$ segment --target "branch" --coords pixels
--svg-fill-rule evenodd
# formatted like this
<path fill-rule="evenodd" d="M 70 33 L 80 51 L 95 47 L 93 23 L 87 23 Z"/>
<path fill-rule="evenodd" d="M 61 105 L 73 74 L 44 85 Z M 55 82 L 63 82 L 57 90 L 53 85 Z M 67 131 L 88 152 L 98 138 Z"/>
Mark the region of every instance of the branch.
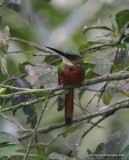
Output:
<path fill-rule="evenodd" d="M 87 80 L 83 83 L 79 85 L 70 85 L 66 86 L 62 87 L 64 86 L 59 86 L 55 88 L 36 89 L 33 89 L 19 88 L 11 86 L 5 85 L 0 84 L 0 87 L 14 89 L 21 90 L 20 92 L 4 95 L 2 95 L 1 93 L 0 98 L 9 98 L 16 94 L 26 94 L 39 93 L 43 93 L 44 97 L 41 97 L 34 100 L 28 102 L 20 103 L 19 104 L 12 107 L 8 107 L 8 108 L 1 109 L 1 112 L 5 112 L 10 111 L 14 109 L 17 109 L 26 105 L 29 105 L 40 102 L 41 101 L 45 100 L 45 93 L 48 97 L 49 94 L 49 98 L 52 98 L 53 97 L 64 93 L 63 88 L 65 89 L 78 88 L 84 86 L 92 85 L 103 82 L 107 81 L 120 80 L 126 79 L 129 78 L 129 73 L 118 73 L 120 74 L 116 73 L 118 74 L 107 74 L 103 76 L 98 77 L 90 80 Z"/>
<path fill-rule="evenodd" d="M 96 122 L 85 132 L 84 133 L 82 136 L 82 140 L 93 128 L 98 126 L 98 124 L 110 116 L 108 115 L 107 117 L 103 117 L 101 118 Z"/>
<path fill-rule="evenodd" d="M 46 48 L 45 47 L 43 48 L 33 42 L 32 42 L 22 39 L 14 37 L 11 37 L 10 39 L 11 41 L 20 42 L 25 44 L 29 46 L 38 50 L 39 51 L 45 52 L 48 53 L 52 54 L 54 53 L 50 51 Z"/>
<path fill-rule="evenodd" d="M 80 53 L 81 54 L 89 52 L 94 52 L 107 47 L 114 47 L 120 44 L 122 40 L 125 36 L 124 32 L 123 32 L 117 41 L 113 43 L 106 44 L 100 45 L 95 47 L 89 48 L 79 51 Z"/>
<path fill-rule="evenodd" d="M 44 105 L 42 106 L 42 110 L 40 116 L 37 121 L 36 125 L 34 129 L 30 140 L 28 144 L 28 146 L 26 150 L 25 156 L 24 156 L 23 160 L 26 160 L 29 155 L 29 154 L 31 147 L 32 144 L 35 137 L 37 133 L 37 130 L 42 119 L 43 115 L 48 103 L 48 99 L 46 99 L 46 101 Z"/>
<path fill-rule="evenodd" d="M 103 118 L 98 121 L 98 123 L 102 120 L 107 119 L 105 118 L 109 117 L 117 111 L 121 109 L 128 108 L 129 108 L 129 98 L 125 98 L 127 99 L 124 99 L 112 105 L 111 105 L 108 107 L 107 108 L 103 107 L 99 110 L 97 110 L 91 113 L 89 113 L 86 115 L 81 116 L 77 118 L 75 118 L 73 119 L 73 123 L 85 121 L 86 120 L 90 120 L 96 117 L 102 116 Z M 55 125 L 49 126 L 45 128 L 38 129 L 37 132 L 38 133 L 47 133 L 56 129 L 61 128 L 65 126 L 65 124 L 63 121 L 62 123 Z M 32 132 L 29 132 L 25 134 L 24 135 L 19 137 L 19 140 L 22 140 L 27 138 L 32 135 Z"/>
<path fill-rule="evenodd" d="M 120 80 L 128 79 L 129 77 L 129 73 L 117 73 L 115 74 L 106 74 L 102 76 L 92 79 L 93 80 L 88 80 L 82 84 L 82 86 L 89 85 L 91 85 L 103 82 L 107 82 L 111 81 Z"/>
<path fill-rule="evenodd" d="M 123 33 L 125 32 L 121 33 L 121 35 L 117 41 L 113 43 L 105 44 L 90 48 L 89 48 L 79 51 L 80 53 L 81 54 L 89 52 L 94 52 L 99 50 L 103 48 L 110 47 L 114 47 L 120 44 L 122 40 L 126 35 Z M 11 41 L 20 42 L 25 44 L 29 46 L 38 50 L 39 51 L 40 51 L 52 54 L 52 56 L 54 52 L 51 51 L 46 48 L 43 48 L 33 42 L 32 42 L 22 39 L 14 37 L 11 37 L 10 39 Z"/>
<path fill-rule="evenodd" d="M 42 98 L 38 98 L 31 101 L 23 102 L 11 107 L 7 107 L 2 109 L 1 107 L 0 110 L 1 108 L 0 112 L 5 112 L 9 111 L 16 110 L 22 107 L 27 106 L 29 107 L 29 105 L 37 103 L 41 101 L 43 101 L 47 98 L 45 97 L 40 97 Z"/>
<path fill-rule="evenodd" d="M 82 86 L 86 86 L 93 85 L 98 83 L 107 82 L 118 80 L 124 80 L 129 78 L 129 73 L 117 73 L 115 74 L 106 74 L 102 76 L 100 76 L 96 78 L 87 80 L 80 85 L 71 85 L 63 87 L 66 89 L 77 88 L 78 88 Z M 58 89 L 59 91 L 59 88 Z"/>
<path fill-rule="evenodd" d="M 104 82 L 108 82 L 118 80 L 124 80 L 129 78 L 129 73 L 119 73 L 115 74 L 108 74 L 101 76 L 100 76 L 96 78 L 87 80 L 83 83 L 79 85 L 67 85 L 63 87 L 62 85 L 55 88 L 50 88 L 40 89 L 36 89 L 20 88 L 7 85 L 4 85 L 0 84 L 0 87 L 5 88 L 13 89 L 21 91 L 22 92 L 13 93 L 13 95 L 11 94 L 2 95 L 1 93 L 0 98 L 9 98 L 16 94 L 25 94 L 40 93 L 45 93 L 43 94 L 48 93 L 53 94 L 63 89 L 67 89 L 78 88 L 84 86 L 94 85 L 95 84 Z"/>

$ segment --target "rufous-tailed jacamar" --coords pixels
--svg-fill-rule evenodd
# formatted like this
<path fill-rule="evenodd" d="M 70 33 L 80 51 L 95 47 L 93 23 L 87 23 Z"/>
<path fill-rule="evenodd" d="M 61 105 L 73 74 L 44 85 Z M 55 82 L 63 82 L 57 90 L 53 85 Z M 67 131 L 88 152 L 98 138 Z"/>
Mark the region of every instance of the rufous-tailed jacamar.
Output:
<path fill-rule="evenodd" d="M 60 55 L 61 55 L 62 59 L 63 59 L 63 63 L 59 66 L 58 73 L 59 84 L 68 85 L 76 85 L 80 84 L 84 81 L 85 77 L 85 70 L 83 62 L 82 57 L 79 53 L 80 52 L 74 51 L 67 51 L 66 53 L 50 47 L 46 47 L 54 51 Z M 72 89 L 67 93 L 65 95 L 65 123 L 68 125 L 72 123 L 72 120 L 74 108 L 74 89 Z"/>

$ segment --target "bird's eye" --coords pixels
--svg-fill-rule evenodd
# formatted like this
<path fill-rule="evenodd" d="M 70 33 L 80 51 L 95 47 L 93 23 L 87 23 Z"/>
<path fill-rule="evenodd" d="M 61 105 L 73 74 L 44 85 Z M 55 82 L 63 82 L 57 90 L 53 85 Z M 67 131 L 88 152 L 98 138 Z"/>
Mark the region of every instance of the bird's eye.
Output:
<path fill-rule="evenodd" d="M 73 67 L 70 67 L 69 70 L 72 71 L 73 71 Z"/>
<path fill-rule="evenodd" d="M 67 57 L 69 60 L 73 60 L 74 58 L 75 57 L 71 55 L 67 55 Z"/>

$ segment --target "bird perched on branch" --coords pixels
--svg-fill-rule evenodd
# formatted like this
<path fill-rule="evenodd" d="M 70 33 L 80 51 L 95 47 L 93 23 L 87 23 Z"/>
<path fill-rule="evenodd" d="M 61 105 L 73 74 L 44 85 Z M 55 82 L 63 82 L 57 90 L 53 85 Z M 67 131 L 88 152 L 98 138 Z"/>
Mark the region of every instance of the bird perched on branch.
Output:
<path fill-rule="evenodd" d="M 72 51 L 67 51 L 66 53 L 56 49 L 50 47 L 46 47 L 57 53 L 62 57 L 63 63 L 59 66 L 58 73 L 59 84 L 66 85 L 78 85 L 82 83 L 84 81 L 85 77 L 85 71 L 84 64 L 82 58 L 82 57 L 79 52 L 71 50 Z M 74 110 L 74 89 L 70 89 L 68 93 L 65 94 L 65 121 L 66 125 L 68 125 L 72 123 L 72 119 Z"/>

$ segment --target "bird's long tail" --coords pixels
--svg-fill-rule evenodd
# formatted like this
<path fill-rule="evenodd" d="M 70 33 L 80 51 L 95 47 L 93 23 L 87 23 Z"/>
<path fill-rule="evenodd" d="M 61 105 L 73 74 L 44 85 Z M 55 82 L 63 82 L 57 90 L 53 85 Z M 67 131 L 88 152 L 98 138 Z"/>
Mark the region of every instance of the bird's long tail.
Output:
<path fill-rule="evenodd" d="M 69 90 L 71 91 L 66 94 L 65 95 L 65 121 L 66 125 L 70 125 L 72 123 L 72 119 L 74 110 L 74 90 Z"/>

